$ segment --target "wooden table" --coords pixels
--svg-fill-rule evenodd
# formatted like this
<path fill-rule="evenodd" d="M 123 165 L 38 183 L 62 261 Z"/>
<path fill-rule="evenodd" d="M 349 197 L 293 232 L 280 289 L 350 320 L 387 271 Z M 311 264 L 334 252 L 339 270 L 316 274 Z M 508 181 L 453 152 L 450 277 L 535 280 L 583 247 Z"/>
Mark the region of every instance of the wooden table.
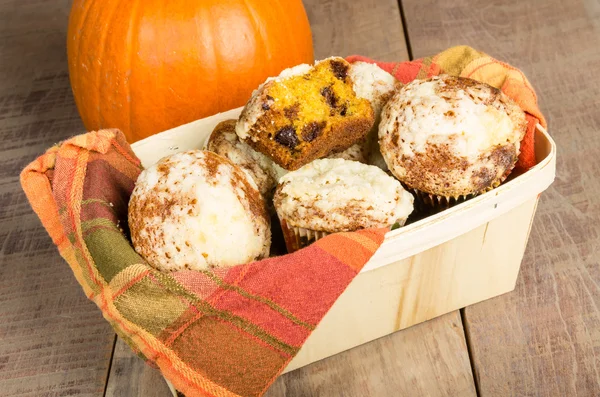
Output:
<path fill-rule="evenodd" d="M 456 44 L 468 44 L 523 69 L 535 86 L 559 150 L 557 181 L 542 197 L 515 291 L 383 338 L 282 376 L 268 392 L 267 396 L 585 396 L 600 395 L 600 65 L 600 4 L 595 0 L 535 0 L 531 1 L 435 0 L 305 0 L 313 31 L 317 58 L 358 53 L 384 60 L 404 60 L 432 54 Z M 69 0 L 1 0 L 0 5 L 0 319 L 0 396 L 169 396 L 169 392 L 159 373 L 138 360 L 114 334 L 95 306 L 85 296 L 28 205 L 18 183 L 18 172 L 49 145 L 83 130 L 70 92 L 65 51 Z"/>

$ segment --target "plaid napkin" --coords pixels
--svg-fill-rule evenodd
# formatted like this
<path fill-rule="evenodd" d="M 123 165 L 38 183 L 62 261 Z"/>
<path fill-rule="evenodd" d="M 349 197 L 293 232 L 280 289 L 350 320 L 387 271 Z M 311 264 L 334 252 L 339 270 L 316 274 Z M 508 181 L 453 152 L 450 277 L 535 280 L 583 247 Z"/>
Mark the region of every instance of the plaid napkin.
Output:
<path fill-rule="evenodd" d="M 142 169 L 140 163 L 119 130 L 102 130 L 77 136 L 53 147 L 23 170 L 20 180 L 29 201 L 88 297 L 96 303 L 115 330 L 141 357 L 160 368 L 164 376 L 187 396 L 261 396 L 292 359 L 325 314 L 382 243 L 387 229 L 373 229 L 330 235 L 293 254 L 229 268 L 206 271 L 183 271 L 165 274 L 151 268 L 130 246 L 127 224 L 127 204 L 136 179 Z M 530 122 L 544 121 L 535 104 L 535 96 L 524 76 L 519 71 L 466 47 L 456 47 L 431 58 L 411 62 L 381 65 L 404 82 L 442 72 L 471 76 L 500 86 L 530 113 Z M 526 156 L 521 159 L 526 166 L 531 159 Z"/>

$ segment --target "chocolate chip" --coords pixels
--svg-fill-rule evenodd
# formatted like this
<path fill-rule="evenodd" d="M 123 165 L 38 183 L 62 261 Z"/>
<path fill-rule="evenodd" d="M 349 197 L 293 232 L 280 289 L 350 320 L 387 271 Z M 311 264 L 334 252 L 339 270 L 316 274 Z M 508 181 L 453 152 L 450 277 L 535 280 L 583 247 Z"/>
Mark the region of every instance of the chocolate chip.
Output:
<path fill-rule="evenodd" d="M 347 110 L 347 105 L 345 104 L 343 105 L 342 105 L 340 113 L 341 116 L 346 116 Z"/>
<path fill-rule="evenodd" d="M 302 138 L 307 142 L 311 142 L 318 137 L 318 136 L 325 127 L 327 122 L 323 121 L 324 122 L 312 122 L 304 126 L 302 130 Z"/>
<path fill-rule="evenodd" d="M 332 61 L 331 62 L 331 68 L 333 72 L 334 75 L 339 79 L 343 81 L 346 79 L 348 71 L 348 65 L 342 61 L 334 60 Z"/>
<path fill-rule="evenodd" d="M 266 95 L 266 103 L 265 101 L 262 105 L 262 109 L 266 111 L 267 110 L 269 110 L 271 105 L 273 104 L 274 100 L 274 98 L 268 95 Z"/>
<path fill-rule="evenodd" d="M 298 138 L 296 134 L 295 128 L 292 126 L 287 126 L 280 129 L 276 134 L 274 138 L 276 142 L 291 149 L 295 148 L 299 144 Z"/>
<path fill-rule="evenodd" d="M 300 105 L 299 103 L 295 103 L 295 104 L 291 106 L 284 109 L 284 114 L 287 118 L 291 120 L 295 120 L 298 116 Z"/>
<path fill-rule="evenodd" d="M 331 108 L 335 108 L 337 105 L 337 98 L 330 86 L 321 89 L 320 94 L 324 97 L 326 102 Z"/>

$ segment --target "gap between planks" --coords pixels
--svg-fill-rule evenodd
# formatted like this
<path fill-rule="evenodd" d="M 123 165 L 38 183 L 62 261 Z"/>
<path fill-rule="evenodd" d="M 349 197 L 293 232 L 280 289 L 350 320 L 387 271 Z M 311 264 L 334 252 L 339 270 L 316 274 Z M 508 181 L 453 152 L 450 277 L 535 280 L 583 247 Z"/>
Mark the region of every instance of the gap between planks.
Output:
<path fill-rule="evenodd" d="M 472 346 L 471 346 L 469 326 L 466 318 L 465 309 L 463 308 L 459 311 L 462 324 L 468 356 L 471 368 L 471 371 L 475 389 L 476 395 L 479 397 L 481 396 L 478 377 L 473 356 Z"/>
<path fill-rule="evenodd" d="M 117 342 L 118 336 L 119 335 L 115 334 L 113 339 L 113 343 L 108 366 L 105 378 L 105 383 L 103 393 L 103 397 L 106 397 L 109 383 L 112 366 L 114 358 L 115 350 Z"/>
<path fill-rule="evenodd" d="M 402 2 L 402 0 L 398 0 L 398 7 L 401 21 L 403 30 L 404 37 L 406 45 L 406 49 L 408 54 L 409 60 L 412 61 L 413 59 L 413 55 L 412 48 L 409 36 L 409 32 L 404 10 Z"/>

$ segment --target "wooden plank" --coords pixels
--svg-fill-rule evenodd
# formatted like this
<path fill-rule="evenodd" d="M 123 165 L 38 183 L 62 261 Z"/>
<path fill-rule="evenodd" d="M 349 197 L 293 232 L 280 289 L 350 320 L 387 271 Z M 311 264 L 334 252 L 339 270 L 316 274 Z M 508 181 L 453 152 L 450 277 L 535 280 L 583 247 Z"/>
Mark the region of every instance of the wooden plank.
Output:
<path fill-rule="evenodd" d="M 476 396 L 460 316 L 456 311 L 446 315 L 382 338 L 283 375 L 268 390 L 264 397 L 293 396 L 328 396 L 343 395 L 348 397 L 416 395 L 421 396 Z M 159 397 L 169 396 L 169 389 L 159 371 L 145 364 L 133 354 L 123 341 L 119 339 L 116 346 L 109 384 L 106 396 L 134 396 Z"/>
<path fill-rule="evenodd" d="M 105 396 L 109 397 L 116 396 L 170 397 L 172 394 L 164 379 L 158 370 L 148 365 L 141 359 L 134 355 L 129 346 L 121 339 L 117 337 L 110 374 Z"/>
<path fill-rule="evenodd" d="M 559 147 L 556 182 L 542 197 L 515 292 L 467 308 L 464 312 L 477 381 L 481 396 L 597 396 L 600 389 L 600 309 L 600 266 L 598 255 L 600 248 L 600 143 L 599 80 L 595 72 L 600 66 L 600 9 L 597 3 L 584 0 L 565 1 L 555 0 L 524 2 L 488 2 L 484 0 L 458 0 L 451 3 L 439 0 L 403 0 L 411 46 L 416 57 L 432 54 L 453 44 L 469 44 L 523 69 L 536 88 L 543 110 L 549 119 L 550 130 Z"/>
<path fill-rule="evenodd" d="M 418 395 L 440 396 L 447 395 L 475 396 L 475 390 L 459 312 L 455 312 L 375 341 L 284 375 L 276 381 L 267 394 L 272 397 L 282 395 L 346 395 L 350 396 Z M 384 60 L 408 60 L 397 1 L 362 0 L 350 3 L 339 0 L 305 1 L 315 40 L 315 57 L 319 59 L 333 55 L 348 55 L 357 53 Z M 107 396 L 139 395 L 158 396 L 166 395 L 168 389 L 160 373 L 142 362 L 119 339 L 115 352 L 107 389 Z"/>
<path fill-rule="evenodd" d="M 443 316 L 387 336 L 281 376 L 266 393 L 265 397 L 294 396 L 335 396 L 342 395 L 347 397 L 382 396 L 476 396 L 459 312 L 456 311 Z"/>
<path fill-rule="evenodd" d="M 398 61 L 408 59 L 408 55 L 397 0 L 356 0 L 352 1 L 334 0 L 303 0 L 309 19 L 313 35 L 315 54 L 315 59 L 321 59 L 335 55 L 340 56 L 346 56 L 358 54 L 374 58 L 383 61 Z"/>
<path fill-rule="evenodd" d="M 19 184 L 19 173 L 23 167 L 55 142 L 83 131 L 72 97 L 68 77 L 65 44 L 70 0 L 26 2 L 19 0 L 6 0 L 0 3 L 0 146 L 0 396 L 25 396 L 102 395 L 115 336 L 95 305 L 87 300 L 68 266 L 62 259 L 27 202 Z"/>

